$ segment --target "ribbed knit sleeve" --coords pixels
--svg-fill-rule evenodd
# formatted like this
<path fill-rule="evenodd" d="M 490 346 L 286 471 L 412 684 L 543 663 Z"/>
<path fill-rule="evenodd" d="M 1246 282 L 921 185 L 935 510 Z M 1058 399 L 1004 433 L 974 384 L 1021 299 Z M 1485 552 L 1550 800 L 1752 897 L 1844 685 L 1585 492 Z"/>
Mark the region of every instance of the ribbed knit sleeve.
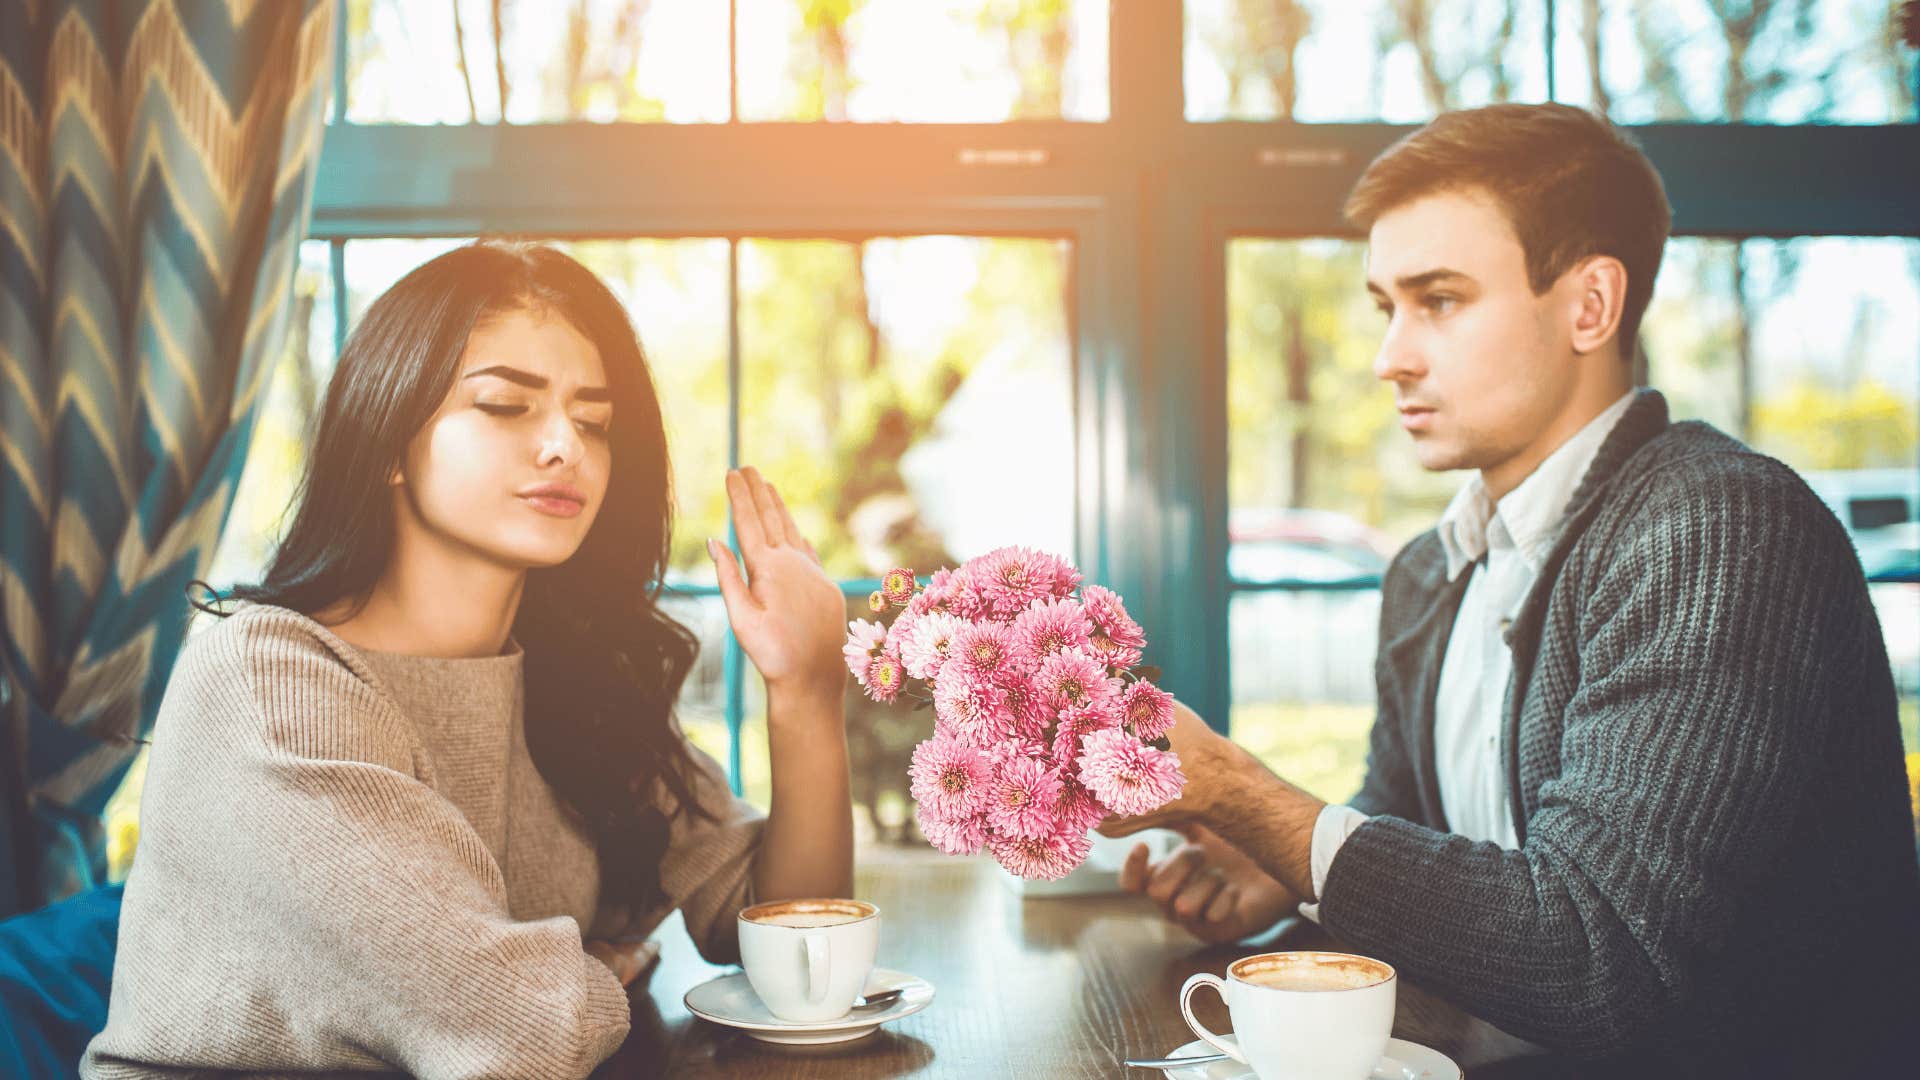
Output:
<path fill-rule="evenodd" d="M 178 663 L 155 730 L 142 812 L 142 839 L 127 887 L 108 1023 L 89 1048 L 82 1073 L 99 1078 L 172 1075 L 198 1069 L 401 1069 L 420 1077 L 582 1077 L 620 1045 L 630 1024 L 624 991 L 606 967 L 583 951 L 578 924 L 565 916 L 518 922 L 509 915 L 502 872 L 466 818 L 431 786 L 425 758 L 360 659 L 318 637 L 299 616 L 253 606 L 192 639 Z"/>
<path fill-rule="evenodd" d="M 717 820 L 711 821 L 686 813 L 675 820 L 661 865 L 661 886 L 672 905 L 680 909 L 688 932 L 702 956 L 714 963 L 738 963 L 737 914 L 752 902 L 752 876 L 765 824 L 762 814 L 750 804 L 733 796 L 721 767 L 708 755 L 689 745 L 697 770 L 691 779 L 694 796 Z"/>
<path fill-rule="evenodd" d="M 688 934 L 703 957 L 715 964 L 738 964 L 737 912 L 754 902 L 753 873 L 764 832 L 765 817 L 755 806 L 734 796 L 720 766 L 706 753 L 685 742 L 695 766 L 688 779 L 692 798 L 704 814 L 689 810 L 673 816 L 667 844 L 659 866 L 662 903 L 643 911 L 615 902 L 604 903 L 593 921 L 595 935 L 626 940 L 650 935 L 673 911 L 680 910 Z M 671 813 L 674 804 L 663 795 L 657 805 Z"/>
<path fill-rule="evenodd" d="M 1668 463 L 1619 497 L 1635 506 L 1594 549 L 1606 553 L 1593 567 L 1568 566 L 1572 587 L 1590 598 L 1581 619 L 1577 669 L 1535 676 L 1576 679 L 1557 745 L 1559 772 L 1542 786 L 1519 852 L 1446 834 L 1394 817 L 1374 817 L 1350 836 L 1329 870 L 1321 911 L 1322 923 L 1354 948 L 1390 959 L 1405 973 L 1508 1032 L 1567 1051 L 1602 1054 L 1636 1044 L 1680 1003 L 1701 1007 L 1701 972 L 1734 950 L 1761 944 L 1727 940 L 1748 898 L 1767 895 L 1785 837 L 1827 793 L 1809 789 L 1833 732 L 1852 721 L 1833 689 L 1863 682 L 1884 665 L 1856 559 L 1839 524 L 1783 465 L 1751 454 L 1707 453 Z"/>

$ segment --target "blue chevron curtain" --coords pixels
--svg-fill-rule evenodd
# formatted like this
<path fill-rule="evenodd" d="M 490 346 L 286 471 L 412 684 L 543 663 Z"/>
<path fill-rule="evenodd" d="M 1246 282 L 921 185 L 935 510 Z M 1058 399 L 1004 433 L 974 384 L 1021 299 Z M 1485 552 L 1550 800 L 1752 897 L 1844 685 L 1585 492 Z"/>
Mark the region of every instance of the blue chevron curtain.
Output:
<path fill-rule="evenodd" d="M 333 60 L 336 0 L 0 0 L 0 678 L 6 829 L 0 836 L 1 916 L 44 905 L 104 879 L 101 812 L 150 726 L 185 631 L 185 586 L 209 565 L 284 335 L 297 247 L 305 232 Z"/>

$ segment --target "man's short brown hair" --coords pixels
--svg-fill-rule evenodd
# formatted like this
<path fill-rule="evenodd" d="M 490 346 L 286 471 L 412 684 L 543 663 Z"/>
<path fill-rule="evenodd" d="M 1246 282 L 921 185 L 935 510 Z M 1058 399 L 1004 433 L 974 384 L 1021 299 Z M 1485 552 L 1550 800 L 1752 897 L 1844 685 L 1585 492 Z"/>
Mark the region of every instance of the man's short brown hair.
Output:
<path fill-rule="evenodd" d="M 1643 152 L 1609 121 L 1581 108 L 1552 103 L 1499 105 L 1446 113 L 1391 146 L 1369 165 L 1348 197 L 1344 212 L 1349 221 L 1365 232 L 1385 213 L 1424 196 L 1450 191 L 1484 192 L 1504 211 L 1520 240 L 1532 289 L 1540 295 L 1581 259 L 1598 254 L 1618 258 L 1627 271 L 1627 286 L 1619 332 L 1622 356 L 1631 360 L 1639 326 L 1649 301 L 1672 220 L 1661 178 Z"/>

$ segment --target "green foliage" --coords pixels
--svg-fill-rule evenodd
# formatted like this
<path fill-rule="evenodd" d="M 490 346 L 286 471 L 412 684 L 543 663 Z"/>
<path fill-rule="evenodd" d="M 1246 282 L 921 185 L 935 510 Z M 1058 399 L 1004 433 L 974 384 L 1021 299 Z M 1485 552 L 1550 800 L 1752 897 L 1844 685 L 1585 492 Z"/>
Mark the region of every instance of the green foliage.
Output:
<path fill-rule="evenodd" d="M 1757 406 L 1754 416 L 1754 441 L 1759 447 L 1804 469 L 1823 470 L 1912 467 L 1920 442 L 1920 423 L 1916 419 L 1914 399 L 1875 379 L 1866 379 L 1847 387 L 1828 386 L 1805 375 Z"/>

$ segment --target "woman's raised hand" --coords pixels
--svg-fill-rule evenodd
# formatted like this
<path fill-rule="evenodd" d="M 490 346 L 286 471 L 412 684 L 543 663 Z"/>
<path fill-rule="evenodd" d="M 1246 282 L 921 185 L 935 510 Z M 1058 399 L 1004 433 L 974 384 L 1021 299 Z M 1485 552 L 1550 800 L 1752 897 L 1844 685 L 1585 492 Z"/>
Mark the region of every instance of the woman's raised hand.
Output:
<path fill-rule="evenodd" d="M 741 646 L 766 681 L 769 694 L 797 692 L 831 696 L 837 701 L 847 675 L 840 650 L 845 638 L 845 600 L 838 586 L 827 576 L 814 549 L 799 530 L 776 489 L 750 466 L 727 473 L 726 484 L 745 577 L 733 552 L 710 538 L 708 544 L 732 629 Z"/>

